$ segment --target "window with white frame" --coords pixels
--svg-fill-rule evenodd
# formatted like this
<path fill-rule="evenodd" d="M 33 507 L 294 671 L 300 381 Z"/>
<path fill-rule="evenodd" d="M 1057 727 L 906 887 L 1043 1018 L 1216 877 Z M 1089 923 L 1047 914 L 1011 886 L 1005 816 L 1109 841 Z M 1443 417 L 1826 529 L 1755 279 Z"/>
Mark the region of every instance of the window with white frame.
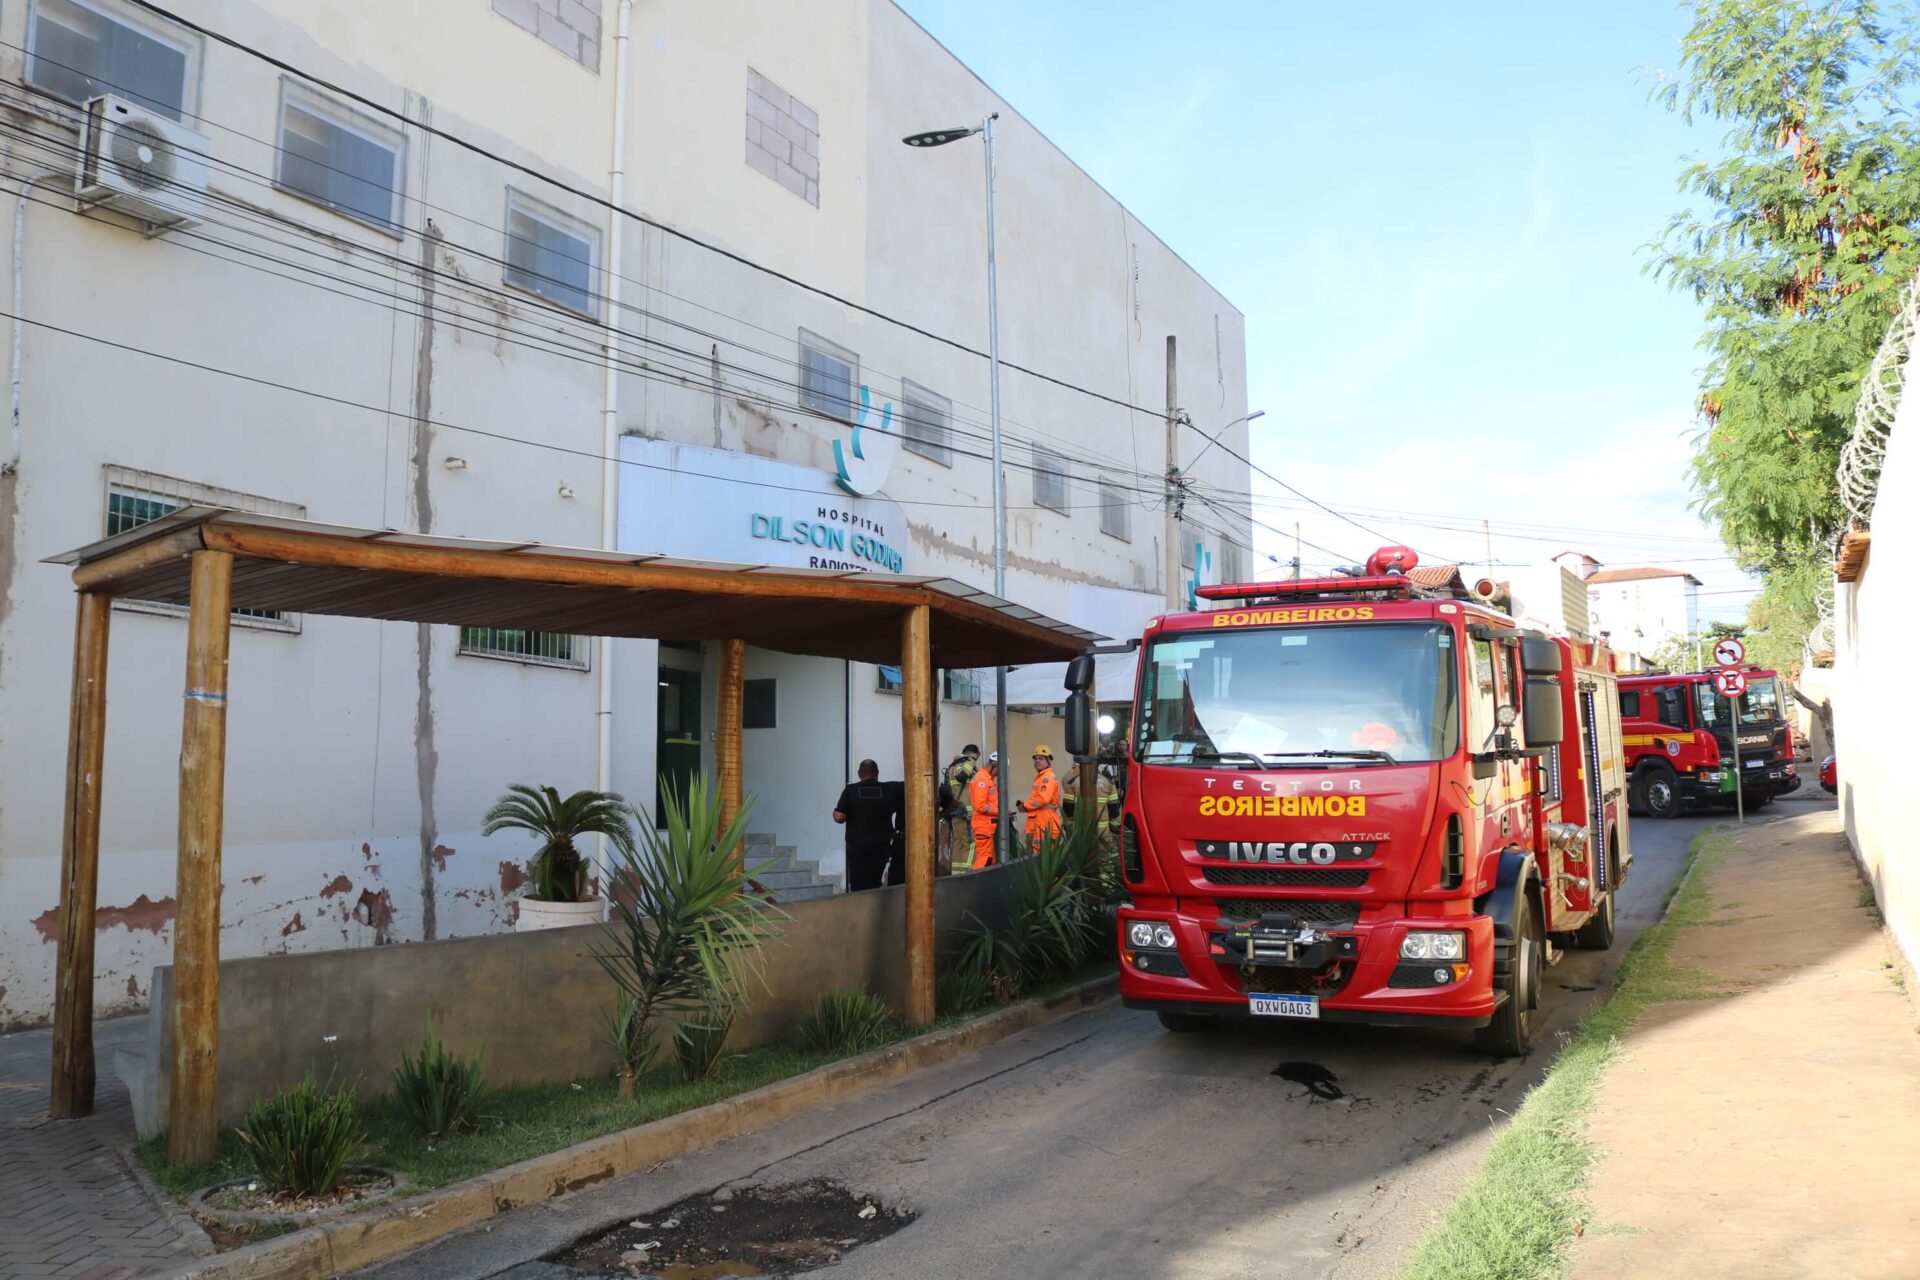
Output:
<path fill-rule="evenodd" d="M 903 409 L 901 435 L 905 449 L 949 468 L 953 462 L 953 434 L 951 424 L 951 401 L 911 381 L 903 381 L 902 388 Z"/>
<path fill-rule="evenodd" d="M 179 121 L 191 113 L 198 72 L 199 42 L 188 33 L 119 0 L 33 0 L 28 20 L 26 82 L 33 87 L 78 106 L 94 97 L 111 93 Z"/>
<path fill-rule="evenodd" d="M 903 692 L 903 678 L 901 668 L 898 664 L 883 664 L 876 667 L 876 690 L 882 693 L 899 694 Z"/>
<path fill-rule="evenodd" d="M 1042 447 L 1036 447 L 1033 452 L 1034 464 L 1034 483 L 1033 500 L 1036 505 L 1064 513 L 1069 510 L 1068 483 L 1068 464 L 1064 456 Z"/>
<path fill-rule="evenodd" d="M 943 685 L 942 696 L 946 702 L 967 705 L 978 705 L 981 700 L 980 673 L 974 669 L 946 669 L 943 674 Z"/>
<path fill-rule="evenodd" d="M 599 237 L 597 229 L 511 188 L 507 192 L 505 282 L 588 316 L 598 317 L 597 284 Z"/>
<path fill-rule="evenodd" d="M 282 188 L 393 235 L 401 234 L 404 140 L 400 133 L 288 79 L 283 82 L 276 182 Z"/>
<path fill-rule="evenodd" d="M 1229 584 L 1243 582 L 1242 547 L 1234 542 L 1223 540 L 1220 555 L 1220 582 Z"/>
<path fill-rule="evenodd" d="M 213 507 L 293 518 L 305 518 L 307 511 L 303 505 L 283 502 L 119 466 L 107 466 L 104 535 L 110 537 L 134 530 L 181 509 L 193 506 Z M 237 623 L 273 630 L 298 631 L 301 627 L 298 615 L 271 610 L 235 609 L 232 614 Z M 186 615 L 188 606 L 162 602 L 117 598 L 114 605 L 136 611 Z"/>
<path fill-rule="evenodd" d="M 461 626 L 457 652 L 461 655 L 504 660 L 578 670 L 587 670 L 588 638 L 561 633 L 523 629 L 480 626 Z"/>
<path fill-rule="evenodd" d="M 1123 541 L 1131 541 L 1131 512 L 1133 504 L 1126 489 L 1116 480 L 1102 477 L 1099 487 L 1101 504 L 1101 529 L 1103 533 Z"/>
<path fill-rule="evenodd" d="M 858 406 L 859 376 L 859 355 L 803 329 L 800 333 L 798 377 L 801 406 L 832 417 L 851 421 Z"/>

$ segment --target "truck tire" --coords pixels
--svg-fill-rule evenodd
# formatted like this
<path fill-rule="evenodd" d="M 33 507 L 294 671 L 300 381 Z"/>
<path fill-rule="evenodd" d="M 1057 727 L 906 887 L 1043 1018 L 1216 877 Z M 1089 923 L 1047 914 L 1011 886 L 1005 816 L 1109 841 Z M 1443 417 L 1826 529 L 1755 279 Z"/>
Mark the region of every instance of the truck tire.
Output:
<path fill-rule="evenodd" d="M 1176 1033 L 1199 1033 L 1212 1030 L 1217 1024 L 1218 1020 L 1214 1015 L 1162 1009 L 1157 1012 L 1158 1019 L 1165 1030 Z"/>
<path fill-rule="evenodd" d="M 1483 1051 L 1503 1057 L 1523 1057 L 1531 1048 L 1534 1007 L 1537 1002 L 1541 973 L 1543 945 L 1532 901 L 1523 884 L 1515 899 L 1511 956 L 1504 976 L 1496 976 L 1496 991 L 1503 991 L 1506 997 L 1488 1025 L 1475 1031 L 1475 1044 Z"/>
<path fill-rule="evenodd" d="M 1603 897 L 1601 902 L 1587 923 L 1572 933 L 1573 947 L 1584 950 L 1605 951 L 1611 948 L 1615 935 L 1615 893 L 1610 890 Z"/>
<path fill-rule="evenodd" d="M 1683 809 L 1677 776 L 1672 768 L 1663 761 L 1657 761 L 1642 769 L 1632 780 L 1632 807 L 1656 819 L 1670 819 L 1679 817 Z"/>

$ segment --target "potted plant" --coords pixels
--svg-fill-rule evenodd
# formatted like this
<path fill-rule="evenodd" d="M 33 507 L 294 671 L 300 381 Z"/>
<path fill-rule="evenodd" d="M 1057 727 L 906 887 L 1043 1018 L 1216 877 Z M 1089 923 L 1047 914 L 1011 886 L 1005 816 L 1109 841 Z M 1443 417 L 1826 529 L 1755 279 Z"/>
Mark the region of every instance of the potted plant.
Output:
<path fill-rule="evenodd" d="M 540 840 L 540 846 L 527 862 L 527 891 L 520 904 L 515 930 L 524 931 L 598 922 L 602 913 L 601 899 L 590 891 L 585 860 L 575 842 L 581 836 L 602 835 L 623 858 L 633 849 L 634 836 L 629 807 L 621 796 L 608 792 L 582 790 L 562 798 L 554 787 L 514 784 L 484 816 L 483 835 L 505 830 L 527 831 Z"/>

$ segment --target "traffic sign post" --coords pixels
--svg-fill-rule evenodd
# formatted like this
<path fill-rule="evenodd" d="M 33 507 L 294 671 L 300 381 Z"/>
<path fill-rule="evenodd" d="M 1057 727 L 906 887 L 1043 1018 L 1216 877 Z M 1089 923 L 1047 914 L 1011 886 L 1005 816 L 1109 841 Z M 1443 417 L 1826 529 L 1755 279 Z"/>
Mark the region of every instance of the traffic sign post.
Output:
<path fill-rule="evenodd" d="M 1738 666 L 1745 658 L 1744 645 L 1736 638 L 1726 636 L 1714 645 L 1714 657 L 1720 668 L 1713 674 L 1713 684 L 1717 692 L 1727 699 L 1730 712 L 1730 731 L 1737 823 L 1744 825 L 1744 762 L 1740 750 L 1740 721 L 1747 684 L 1746 673 Z"/>

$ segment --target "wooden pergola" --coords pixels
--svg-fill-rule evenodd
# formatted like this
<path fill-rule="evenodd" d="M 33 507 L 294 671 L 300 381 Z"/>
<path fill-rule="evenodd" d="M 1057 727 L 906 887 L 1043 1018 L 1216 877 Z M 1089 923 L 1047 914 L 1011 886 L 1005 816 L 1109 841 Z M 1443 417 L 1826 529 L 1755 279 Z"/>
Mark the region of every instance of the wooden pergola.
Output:
<path fill-rule="evenodd" d="M 723 641 L 716 768 L 729 820 L 742 800 L 741 712 L 746 645 L 795 654 L 901 665 L 907 844 L 906 959 L 909 1018 L 924 1025 L 934 1013 L 934 670 L 1062 660 L 1100 638 L 949 579 L 687 561 L 631 553 L 471 540 L 334 526 L 207 508 L 190 508 L 48 561 L 70 566 L 78 595 L 63 845 L 51 1111 L 58 1118 L 91 1113 L 96 1085 L 91 1030 L 109 625 L 114 597 L 185 605 L 189 610 L 179 782 L 178 849 L 173 978 L 170 1161 L 178 1166 L 212 1159 L 217 1140 L 218 975 L 229 630 L 233 609 L 253 609 L 619 637 Z"/>

